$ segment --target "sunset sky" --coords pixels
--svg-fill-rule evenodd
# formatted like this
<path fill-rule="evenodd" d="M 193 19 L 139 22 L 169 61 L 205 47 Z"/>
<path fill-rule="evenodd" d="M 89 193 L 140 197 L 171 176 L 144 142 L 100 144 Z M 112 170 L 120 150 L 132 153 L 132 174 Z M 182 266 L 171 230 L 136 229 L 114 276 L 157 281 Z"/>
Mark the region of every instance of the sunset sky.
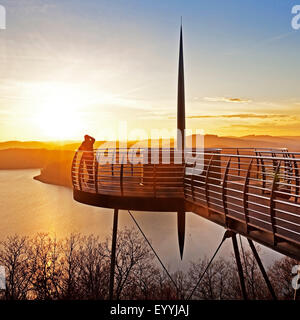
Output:
<path fill-rule="evenodd" d="M 7 12 L 7 30 L 0 30 L 0 140 L 37 140 L 80 139 L 85 132 L 94 135 L 98 140 L 111 138 L 122 120 L 127 121 L 128 129 L 176 128 L 177 71 L 180 16 L 183 16 L 187 127 L 191 129 L 203 129 L 206 134 L 238 136 L 253 134 L 284 135 L 300 135 L 300 32 L 291 28 L 291 10 L 296 1 L 282 0 L 187 0 L 105 0 L 0 0 Z"/>

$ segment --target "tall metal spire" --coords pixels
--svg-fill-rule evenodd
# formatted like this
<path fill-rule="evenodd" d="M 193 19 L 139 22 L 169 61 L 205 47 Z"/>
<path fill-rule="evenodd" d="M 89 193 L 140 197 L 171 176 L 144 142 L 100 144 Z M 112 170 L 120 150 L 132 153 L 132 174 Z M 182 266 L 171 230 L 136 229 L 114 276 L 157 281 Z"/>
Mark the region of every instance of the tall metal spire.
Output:
<path fill-rule="evenodd" d="M 177 140 L 177 148 L 183 150 L 185 139 L 185 132 L 184 134 L 185 126 L 185 96 L 184 75 L 184 70 L 183 49 L 183 41 L 182 28 L 182 24 L 181 22 L 180 35 L 179 60 L 178 77 L 178 86 L 177 107 L 177 127 L 178 131 Z"/>
<path fill-rule="evenodd" d="M 184 151 L 185 141 L 185 99 L 184 76 L 184 70 L 183 51 L 183 47 L 182 24 L 182 18 L 181 20 L 180 35 L 179 58 L 178 81 L 177 111 L 177 149 Z M 177 212 L 177 217 L 178 237 L 179 247 L 181 260 L 183 256 L 184 245 L 185 239 L 185 225 L 186 215 L 185 211 L 182 210 Z"/>

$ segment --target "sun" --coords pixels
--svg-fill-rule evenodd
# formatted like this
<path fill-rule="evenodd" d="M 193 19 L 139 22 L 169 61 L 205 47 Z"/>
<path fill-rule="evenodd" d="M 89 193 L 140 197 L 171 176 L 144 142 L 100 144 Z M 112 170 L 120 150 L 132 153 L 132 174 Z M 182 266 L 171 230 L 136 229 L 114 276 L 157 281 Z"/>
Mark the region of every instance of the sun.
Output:
<path fill-rule="evenodd" d="M 80 105 L 84 103 L 83 98 L 79 93 L 72 90 L 66 90 L 66 88 L 57 88 L 51 92 L 51 96 L 42 99 L 41 103 L 39 103 L 38 110 L 34 118 L 35 125 L 37 125 L 43 136 L 54 139 L 63 140 L 78 137 L 85 127 L 83 119 L 83 113 L 80 109 Z"/>
<path fill-rule="evenodd" d="M 78 112 L 73 108 L 71 104 L 63 99 L 59 99 L 48 102 L 50 104 L 45 105 L 41 111 L 37 116 L 37 120 L 41 129 L 43 134 L 49 137 L 61 139 L 66 139 L 71 138 L 78 134 L 78 131 L 81 131 L 82 127 L 80 120 L 80 116 Z"/>

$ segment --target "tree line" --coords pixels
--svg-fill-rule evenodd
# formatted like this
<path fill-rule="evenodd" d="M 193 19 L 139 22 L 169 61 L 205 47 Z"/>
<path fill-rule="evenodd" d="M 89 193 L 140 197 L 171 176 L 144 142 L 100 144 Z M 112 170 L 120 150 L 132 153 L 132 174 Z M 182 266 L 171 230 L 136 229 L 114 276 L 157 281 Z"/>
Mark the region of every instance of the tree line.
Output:
<path fill-rule="evenodd" d="M 6 290 L 0 291 L 0 299 L 13 300 L 47 300 L 108 299 L 111 245 L 110 240 L 100 241 L 99 237 L 94 235 L 85 236 L 80 234 L 73 234 L 63 239 L 55 239 L 48 234 L 40 233 L 30 237 L 16 235 L 9 236 L 0 242 L 0 265 L 5 267 L 6 273 Z M 134 229 L 124 228 L 118 232 L 114 292 L 114 299 L 162 300 L 185 299 L 189 297 L 199 278 L 208 264 L 208 257 L 191 262 L 187 272 L 177 271 L 171 274 L 173 282 L 163 269 L 159 267 L 155 257 L 145 240 Z M 205 274 L 201 282 L 194 292 L 192 299 L 199 299 L 210 300 L 214 299 L 223 300 L 242 299 L 235 260 L 232 256 L 226 259 L 222 258 L 215 259 Z M 295 260 L 288 258 L 282 258 L 267 269 L 267 273 L 279 299 L 293 299 L 295 292 L 291 284 L 292 278 L 291 271 L 293 266 L 299 264 Z M 244 250 L 242 254 L 242 262 L 247 292 L 249 299 L 272 299 L 251 251 Z"/>

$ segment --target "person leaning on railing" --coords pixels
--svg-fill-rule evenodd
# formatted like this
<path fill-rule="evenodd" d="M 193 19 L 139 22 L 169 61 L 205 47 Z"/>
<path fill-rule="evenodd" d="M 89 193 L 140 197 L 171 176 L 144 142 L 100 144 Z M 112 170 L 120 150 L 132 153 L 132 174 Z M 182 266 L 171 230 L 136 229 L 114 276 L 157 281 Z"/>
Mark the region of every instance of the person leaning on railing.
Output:
<path fill-rule="evenodd" d="M 95 140 L 94 138 L 88 135 L 86 135 L 84 136 L 84 140 L 81 144 L 78 150 L 83 151 L 82 159 L 83 163 L 85 163 L 88 174 L 89 179 L 88 179 L 87 183 L 93 183 L 93 162 L 94 158 L 93 147 Z"/>

